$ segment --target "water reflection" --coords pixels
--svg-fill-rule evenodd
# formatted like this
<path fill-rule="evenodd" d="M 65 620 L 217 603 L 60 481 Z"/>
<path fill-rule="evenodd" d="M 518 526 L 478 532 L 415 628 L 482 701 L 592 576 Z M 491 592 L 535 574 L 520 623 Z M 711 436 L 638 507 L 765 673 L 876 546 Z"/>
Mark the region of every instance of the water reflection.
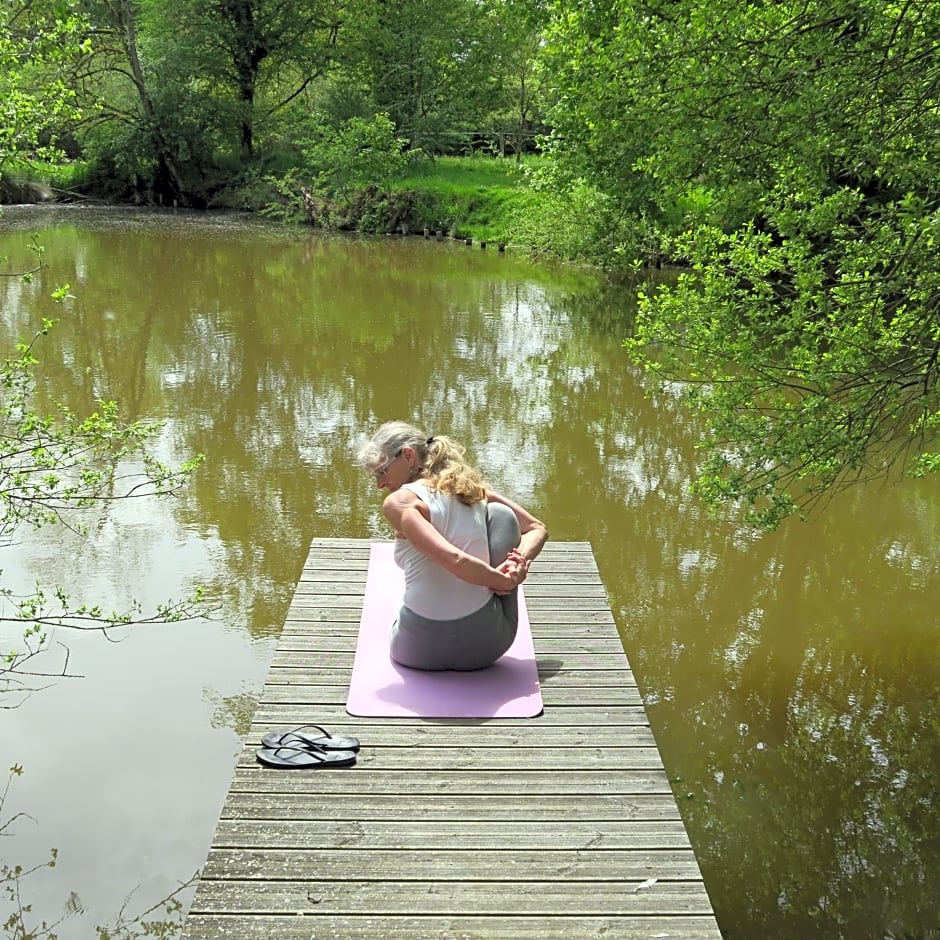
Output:
<path fill-rule="evenodd" d="M 875 937 L 940 929 L 935 910 L 940 832 L 933 796 L 940 753 L 940 662 L 932 604 L 940 576 L 936 546 L 940 507 L 936 480 L 859 490 L 840 496 L 818 520 L 757 539 L 729 518 L 710 519 L 688 492 L 700 430 L 677 394 L 654 396 L 620 347 L 632 317 L 632 288 L 456 245 L 410 240 L 329 239 L 279 231 L 253 221 L 117 212 L 15 213 L 4 218 L 0 252 L 16 259 L 26 229 L 42 226 L 48 266 L 29 286 L 4 278 L 0 341 L 8 349 L 46 314 L 63 318 L 41 350 L 45 394 L 82 411 L 100 396 L 120 399 L 127 414 L 167 421 L 161 444 L 167 457 L 206 453 L 206 470 L 176 503 L 112 509 L 82 551 L 54 532 L 32 536 L 6 570 L 28 582 L 39 574 L 81 586 L 93 595 L 161 599 L 202 580 L 223 603 L 223 617 L 206 631 L 170 632 L 172 647 L 134 637 L 108 667 L 95 646 L 81 645 L 84 689 L 38 699 L 15 722 L 28 738 L 60 726 L 66 700 L 98 714 L 124 674 L 154 673 L 168 661 L 177 693 L 138 703 L 139 714 L 160 713 L 160 730 L 147 738 L 169 764 L 155 783 L 144 773 L 126 779 L 126 790 L 143 803 L 154 786 L 172 790 L 185 775 L 171 766 L 182 734 L 192 746 L 201 783 L 188 789 L 189 836 L 172 850 L 135 849 L 165 876 L 184 878 L 201 862 L 230 773 L 230 759 L 312 537 L 386 535 L 375 490 L 349 459 L 361 436 L 384 419 L 401 416 L 465 440 L 494 484 L 536 508 L 557 540 L 590 540 L 727 937 Z M 61 792 L 53 780 L 31 792 L 29 812 L 50 819 Z M 62 856 L 99 851 L 77 830 Z M 60 310 L 45 298 L 63 282 L 75 297 Z M 116 907 L 126 890 L 113 871 L 103 877 Z M 59 765 L 36 750 L 26 755 L 53 775 Z M 110 722 L 110 734 L 126 741 L 126 718 Z M 73 869 L 67 887 L 93 894 Z M 74 798 L 91 800 L 90 774 Z M 136 840 L 148 845 L 149 829 L 139 822 Z M 144 881 L 145 872 L 124 860 L 130 875 Z M 73 768 L 90 758 L 70 749 Z M 95 824 L 116 833 L 106 815 Z M 8 722 L 0 730 L 7 758 Z"/>

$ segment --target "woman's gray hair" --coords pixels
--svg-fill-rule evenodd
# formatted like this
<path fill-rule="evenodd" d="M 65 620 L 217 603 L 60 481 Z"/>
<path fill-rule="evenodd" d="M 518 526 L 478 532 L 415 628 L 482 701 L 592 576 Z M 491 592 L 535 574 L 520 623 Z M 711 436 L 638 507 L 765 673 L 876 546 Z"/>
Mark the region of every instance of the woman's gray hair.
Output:
<path fill-rule="evenodd" d="M 411 447 L 419 457 L 418 476 L 427 481 L 432 488 L 451 495 L 469 506 L 486 498 L 486 486 L 479 472 L 464 461 L 464 447 L 446 436 L 440 435 L 426 437 L 423 431 L 403 421 L 392 421 L 383 424 L 361 448 L 358 455 L 358 461 L 365 470 L 372 472 L 401 453 L 404 447 Z"/>
<path fill-rule="evenodd" d="M 406 446 L 414 449 L 423 463 L 426 458 L 428 449 L 428 437 L 421 430 L 403 421 L 390 421 L 381 425 L 368 441 L 359 449 L 358 460 L 361 467 L 368 471 L 374 470 L 387 460 L 392 458 Z"/>

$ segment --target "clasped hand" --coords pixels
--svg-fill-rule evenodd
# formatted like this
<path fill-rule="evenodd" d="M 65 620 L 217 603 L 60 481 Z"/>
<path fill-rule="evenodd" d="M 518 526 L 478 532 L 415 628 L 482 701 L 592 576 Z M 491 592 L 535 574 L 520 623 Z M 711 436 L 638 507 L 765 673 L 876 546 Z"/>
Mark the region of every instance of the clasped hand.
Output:
<path fill-rule="evenodd" d="M 513 583 L 513 587 L 493 592 L 499 595 L 508 594 L 524 581 L 532 562 L 515 549 L 512 549 L 505 560 L 496 569 L 509 577 Z"/>

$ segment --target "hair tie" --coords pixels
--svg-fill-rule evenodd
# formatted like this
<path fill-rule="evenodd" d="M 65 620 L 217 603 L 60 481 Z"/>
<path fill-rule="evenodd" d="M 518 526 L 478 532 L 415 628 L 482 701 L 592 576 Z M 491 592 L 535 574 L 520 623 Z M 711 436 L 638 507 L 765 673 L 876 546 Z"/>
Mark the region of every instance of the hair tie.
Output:
<path fill-rule="evenodd" d="M 433 437 L 429 437 L 426 441 L 426 446 L 430 446 L 434 441 L 436 439 L 432 436 Z"/>

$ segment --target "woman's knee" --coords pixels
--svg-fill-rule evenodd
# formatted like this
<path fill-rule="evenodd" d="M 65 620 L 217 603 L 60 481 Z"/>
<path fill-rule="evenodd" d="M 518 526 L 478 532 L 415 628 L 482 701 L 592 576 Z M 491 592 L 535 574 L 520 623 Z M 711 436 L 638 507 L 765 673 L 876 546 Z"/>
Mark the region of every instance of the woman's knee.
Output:
<path fill-rule="evenodd" d="M 490 556 L 490 564 L 495 567 L 502 563 L 512 549 L 518 546 L 521 538 L 521 529 L 515 514 L 509 507 L 501 503 L 489 502 L 486 508 L 486 517 L 487 533 Z"/>

